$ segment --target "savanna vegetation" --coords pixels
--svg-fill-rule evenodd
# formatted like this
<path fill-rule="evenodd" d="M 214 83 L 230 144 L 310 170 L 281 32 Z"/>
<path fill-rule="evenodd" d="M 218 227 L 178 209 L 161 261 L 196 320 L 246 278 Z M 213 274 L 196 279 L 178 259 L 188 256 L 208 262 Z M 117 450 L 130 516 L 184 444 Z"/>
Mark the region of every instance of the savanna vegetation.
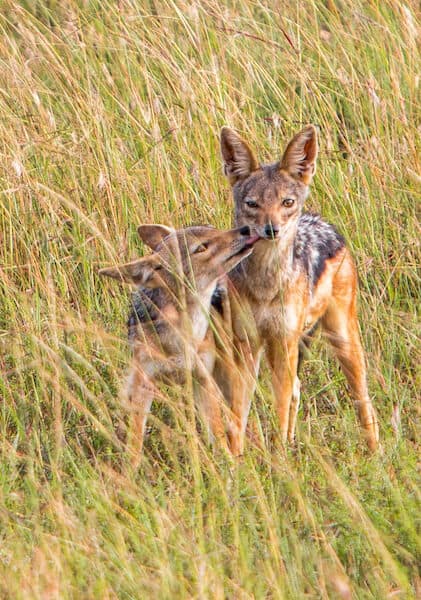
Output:
<path fill-rule="evenodd" d="M 420 35 L 418 2 L 378 1 L 150 0 L 2 0 L 0 20 L 0 239 L 0 357 L 1 373 L 0 468 L 0 597 L 4 599 L 179 599 L 417 598 L 421 594 L 419 529 L 419 363 L 420 253 L 416 212 L 420 199 Z M 232 200 L 221 170 L 217 133 L 224 123 L 239 129 L 258 151 L 262 161 L 278 158 L 289 136 L 309 122 L 319 126 L 321 149 L 318 170 L 307 206 L 332 221 L 345 236 L 357 261 L 360 280 L 360 320 L 369 368 L 369 388 L 380 418 L 382 451 L 373 456 L 367 452 L 343 378 L 321 339 L 317 339 L 302 371 L 303 393 L 295 448 L 283 449 L 279 441 L 269 386 L 263 370 L 252 409 L 249 440 L 244 458 L 234 464 L 210 446 L 196 427 L 189 390 L 173 389 L 154 408 L 141 469 L 131 471 L 123 443 L 127 417 L 122 391 L 129 355 L 125 326 L 130 290 L 98 278 L 97 267 L 133 259 L 144 251 L 135 233 L 139 223 L 189 224 L 206 222 L 226 229 L 232 222 Z"/>

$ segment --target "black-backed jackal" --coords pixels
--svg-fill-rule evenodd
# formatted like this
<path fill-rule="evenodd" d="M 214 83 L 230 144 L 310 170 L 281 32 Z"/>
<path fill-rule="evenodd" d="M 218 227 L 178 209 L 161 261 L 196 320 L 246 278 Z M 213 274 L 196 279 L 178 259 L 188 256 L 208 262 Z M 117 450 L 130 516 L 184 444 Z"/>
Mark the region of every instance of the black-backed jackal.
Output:
<path fill-rule="evenodd" d="M 211 299 L 218 281 L 242 260 L 250 255 L 259 236 L 251 233 L 248 226 L 226 231 L 220 231 L 211 227 L 202 226 L 190 227 L 177 231 L 161 225 L 144 225 L 139 227 L 138 232 L 141 240 L 154 250 L 153 254 L 124 265 L 101 269 L 100 274 L 137 285 L 134 301 L 134 309 L 129 321 L 129 335 L 133 349 L 132 365 L 128 384 L 128 398 L 132 416 L 129 448 L 134 466 L 139 463 L 144 435 L 146 419 L 157 390 L 156 383 L 172 381 L 183 382 L 187 372 L 192 372 L 197 385 L 201 407 L 212 434 L 224 445 L 226 436 L 221 411 L 220 393 L 211 376 L 215 355 L 212 330 L 208 327 Z"/>
<path fill-rule="evenodd" d="M 357 277 L 354 262 L 342 238 L 333 227 L 318 216 L 302 212 L 316 166 L 318 147 L 316 129 L 309 125 L 291 139 L 280 161 L 268 165 L 259 165 L 250 147 L 234 130 L 224 127 L 221 133 L 221 148 L 225 172 L 233 189 L 236 227 L 248 226 L 262 238 L 255 244 L 253 253 L 230 273 L 229 282 L 234 335 L 234 354 L 238 365 L 228 393 L 233 417 L 230 434 L 231 451 L 237 456 L 243 452 L 246 424 L 262 353 L 264 349 L 271 372 L 276 406 L 283 441 L 293 441 L 300 394 L 300 384 L 297 374 L 300 341 L 319 322 L 333 347 L 348 381 L 369 447 L 374 450 L 378 442 L 378 429 L 376 415 L 367 391 L 365 361 L 357 322 Z"/>

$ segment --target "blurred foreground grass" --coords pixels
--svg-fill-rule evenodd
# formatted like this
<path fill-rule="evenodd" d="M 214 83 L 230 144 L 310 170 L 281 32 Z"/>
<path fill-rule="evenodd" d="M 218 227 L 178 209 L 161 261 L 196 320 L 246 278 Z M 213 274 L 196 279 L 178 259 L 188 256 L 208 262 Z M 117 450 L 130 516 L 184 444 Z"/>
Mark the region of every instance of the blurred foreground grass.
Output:
<path fill-rule="evenodd" d="M 420 547 L 416 519 L 420 512 L 419 462 L 419 351 L 420 257 L 416 210 L 420 200 L 420 33 L 416 2 L 334 2 L 124 0 L 2 1 L 0 18 L 0 193 L 0 350 L 2 406 L 0 424 L 0 597 L 5 599 L 142 598 L 416 598 L 421 592 L 417 566 Z M 291 134 L 310 121 L 320 126 L 321 156 L 309 207 L 334 222 L 347 239 L 358 262 L 361 285 L 360 320 L 369 363 L 370 389 L 380 416 L 383 455 L 368 457 L 342 377 L 318 341 L 303 372 L 303 407 L 299 415 L 297 449 L 285 452 L 279 446 L 267 381 L 263 376 L 252 410 L 251 427 L 256 444 L 250 443 L 245 458 L 234 467 L 208 447 L 183 411 L 183 390 L 173 390 L 165 406 L 156 405 L 141 472 L 130 473 L 121 440 L 126 425 L 120 392 L 129 355 L 125 327 L 129 293 L 97 278 L 96 267 L 138 256 L 137 224 L 153 221 L 176 225 L 208 222 L 224 228 L 231 224 L 231 195 L 221 173 L 217 135 L 223 123 L 238 128 L 258 150 L 261 160 L 276 159 Z"/>

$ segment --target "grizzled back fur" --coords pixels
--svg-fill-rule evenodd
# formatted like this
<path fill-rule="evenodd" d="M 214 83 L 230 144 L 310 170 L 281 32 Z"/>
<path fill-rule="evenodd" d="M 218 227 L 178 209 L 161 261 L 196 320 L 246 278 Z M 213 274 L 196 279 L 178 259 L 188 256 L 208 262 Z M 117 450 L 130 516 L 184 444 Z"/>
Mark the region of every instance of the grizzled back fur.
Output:
<path fill-rule="evenodd" d="M 298 220 L 297 230 L 294 242 L 294 261 L 298 261 L 307 274 L 312 287 L 316 285 L 325 268 L 326 260 L 333 258 L 345 245 L 344 238 L 339 234 L 334 226 L 322 220 L 319 215 L 308 213 L 303 213 Z"/>

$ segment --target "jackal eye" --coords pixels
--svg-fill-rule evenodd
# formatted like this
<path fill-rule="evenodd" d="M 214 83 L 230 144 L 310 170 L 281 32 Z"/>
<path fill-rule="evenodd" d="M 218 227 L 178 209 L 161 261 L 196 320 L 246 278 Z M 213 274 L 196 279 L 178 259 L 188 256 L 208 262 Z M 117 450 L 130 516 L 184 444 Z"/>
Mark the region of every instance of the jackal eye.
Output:
<path fill-rule="evenodd" d="M 163 268 L 163 267 L 162 265 L 159 265 L 155 266 L 154 270 L 156 271 L 164 269 Z"/>
<path fill-rule="evenodd" d="M 257 208 L 258 206 L 257 202 L 255 200 L 247 198 L 245 202 L 248 207 L 253 208 Z"/>
<path fill-rule="evenodd" d="M 287 198 L 282 201 L 282 205 L 286 207 L 291 207 L 295 203 L 295 199 L 291 198 Z"/>
<path fill-rule="evenodd" d="M 208 249 L 209 243 L 202 243 L 194 250 L 193 254 L 194 254 L 206 251 Z"/>

